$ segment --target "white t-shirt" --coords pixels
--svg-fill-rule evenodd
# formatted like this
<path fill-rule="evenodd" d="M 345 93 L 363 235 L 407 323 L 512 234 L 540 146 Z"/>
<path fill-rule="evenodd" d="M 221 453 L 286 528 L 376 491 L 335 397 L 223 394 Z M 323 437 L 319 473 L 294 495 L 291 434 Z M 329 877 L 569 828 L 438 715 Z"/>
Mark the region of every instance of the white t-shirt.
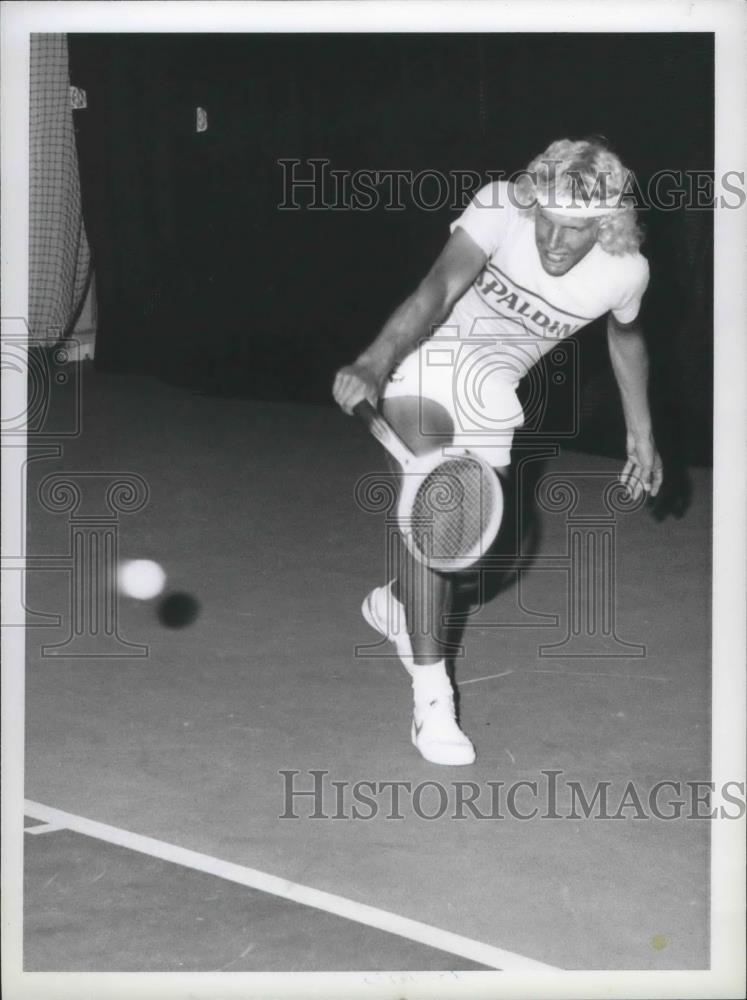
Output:
<path fill-rule="evenodd" d="M 522 214 L 509 197 L 507 182 L 496 182 L 482 188 L 465 211 L 450 227 L 463 229 L 488 256 L 486 265 L 473 284 L 458 301 L 443 326 L 456 333 L 460 339 L 477 339 L 499 356 L 511 382 L 516 384 L 539 359 L 556 344 L 609 311 L 622 323 L 630 323 L 636 316 L 649 279 L 648 261 L 639 252 L 620 256 L 608 254 L 597 244 L 563 276 L 552 276 L 543 269 L 535 241 L 533 216 Z"/>
<path fill-rule="evenodd" d="M 506 181 L 483 188 L 451 228 L 461 227 L 489 257 L 487 263 L 470 288 L 460 298 L 445 321 L 395 368 L 385 389 L 384 397 L 410 396 L 431 398 L 447 410 L 454 424 L 454 444 L 480 452 L 497 467 L 508 465 L 514 429 L 522 425 L 524 416 L 516 391 L 520 379 L 557 343 L 611 310 L 620 321 L 628 324 L 636 317 L 649 277 L 648 263 L 640 253 L 618 256 L 609 255 L 597 244 L 563 276 L 551 276 L 543 269 L 535 241 L 534 219 L 511 204 Z"/>

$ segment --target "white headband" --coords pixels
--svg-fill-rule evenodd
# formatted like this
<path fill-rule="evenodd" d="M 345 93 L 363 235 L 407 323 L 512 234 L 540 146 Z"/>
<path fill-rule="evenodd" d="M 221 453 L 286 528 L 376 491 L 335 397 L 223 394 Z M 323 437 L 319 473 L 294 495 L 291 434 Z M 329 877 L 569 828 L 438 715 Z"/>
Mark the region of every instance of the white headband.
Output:
<path fill-rule="evenodd" d="M 607 215 L 623 207 L 619 202 L 609 203 L 597 195 L 587 202 L 583 197 L 573 195 L 569 193 L 559 194 L 553 192 L 552 196 L 546 193 L 537 195 L 536 202 L 540 207 L 556 214 L 577 217 L 597 217 Z"/>

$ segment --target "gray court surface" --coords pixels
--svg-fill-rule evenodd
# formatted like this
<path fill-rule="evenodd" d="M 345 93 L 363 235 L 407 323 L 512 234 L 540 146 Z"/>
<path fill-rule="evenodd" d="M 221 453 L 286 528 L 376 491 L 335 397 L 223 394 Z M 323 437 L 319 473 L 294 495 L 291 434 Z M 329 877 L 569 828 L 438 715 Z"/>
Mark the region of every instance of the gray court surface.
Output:
<path fill-rule="evenodd" d="M 27 970 L 454 969 L 501 968 L 500 955 L 567 969 L 701 969 L 708 965 L 708 822 L 688 817 L 661 819 L 651 814 L 648 796 L 658 781 L 686 782 L 708 780 L 710 735 L 710 473 L 692 469 L 693 500 L 684 518 L 656 522 L 647 509 L 610 509 L 600 489 L 620 467 L 614 460 L 568 452 L 542 460 L 534 549 L 500 591 L 474 606 L 456 668 L 463 726 L 477 744 L 478 762 L 467 768 L 438 768 L 421 759 L 409 742 L 410 695 L 407 675 L 358 613 L 366 592 L 386 579 L 386 514 L 360 510 L 353 493 L 359 477 L 386 466 L 376 443 L 334 408 L 207 398 L 147 378 L 87 374 L 82 387 L 82 434 L 61 440 L 60 455 L 29 455 L 29 528 L 26 798 L 33 803 L 173 848 L 272 877 L 345 901 L 346 917 L 67 827 L 26 835 L 25 958 Z M 123 558 L 156 558 L 168 573 L 168 588 L 192 596 L 200 613 L 183 628 L 159 620 L 158 603 L 118 598 L 116 625 L 72 574 L 74 547 L 101 566 L 108 537 Z M 571 810 L 571 786 L 590 796 L 607 782 L 607 818 Z M 106 491 L 121 479 L 147 486 L 141 501 Z M 434 931 L 427 943 L 402 933 L 401 917 Z M 353 788 L 364 782 L 375 804 L 354 814 Z M 361 920 L 366 906 L 393 919 L 389 931 Z M 440 932 L 476 943 L 476 950 L 444 947 Z M 81 498 L 71 506 L 54 483 L 75 482 Z M 571 504 L 549 477 L 574 484 L 579 500 Z M 664 814 L 674 793 L 663 791 L 659 800 Z M 316 787 L 322 797 L 287 795 Z M 644 816 L 631 799 L 631 783 L 642 801 Z M 399 810 L 390 798 L 400 781 Z"/>

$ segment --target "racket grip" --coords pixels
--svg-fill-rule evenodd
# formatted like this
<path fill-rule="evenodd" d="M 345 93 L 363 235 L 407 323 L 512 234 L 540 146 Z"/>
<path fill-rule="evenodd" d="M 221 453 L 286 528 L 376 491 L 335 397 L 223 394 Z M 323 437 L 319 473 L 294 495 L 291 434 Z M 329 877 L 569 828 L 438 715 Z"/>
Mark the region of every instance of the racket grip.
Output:
<path fill-rule="evenodd" d="M 408 465 L 413 458 L 412 453 L 391 427 L 385 419 L 369 401 L 364 399 L 353 407 L 353 412 L 367 427 L 370 432 L 402 466 Z"/>
<path fill-rule="evenodd" d="M 363 399 L 353 407 L 353 413 L 367 425 L 370 427 L 374 421 L 378 419 L 379 415 L 376 409 L 367 399 Z"/>

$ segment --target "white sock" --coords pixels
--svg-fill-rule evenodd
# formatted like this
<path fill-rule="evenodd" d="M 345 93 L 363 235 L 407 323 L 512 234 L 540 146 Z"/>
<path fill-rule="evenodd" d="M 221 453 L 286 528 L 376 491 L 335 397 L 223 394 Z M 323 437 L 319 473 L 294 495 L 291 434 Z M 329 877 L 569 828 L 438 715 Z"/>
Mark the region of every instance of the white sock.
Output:
<path fill-rule="evenodd" d="M 412 678 L 412 686 L 415 705 L 426 707 L 428 703 L 446 693 L 452 693 L 452 686 L 446 670 L 445 661 L 441 660 L 436 663 L 425 665 L 410 664 L 409 668 Z"/>

